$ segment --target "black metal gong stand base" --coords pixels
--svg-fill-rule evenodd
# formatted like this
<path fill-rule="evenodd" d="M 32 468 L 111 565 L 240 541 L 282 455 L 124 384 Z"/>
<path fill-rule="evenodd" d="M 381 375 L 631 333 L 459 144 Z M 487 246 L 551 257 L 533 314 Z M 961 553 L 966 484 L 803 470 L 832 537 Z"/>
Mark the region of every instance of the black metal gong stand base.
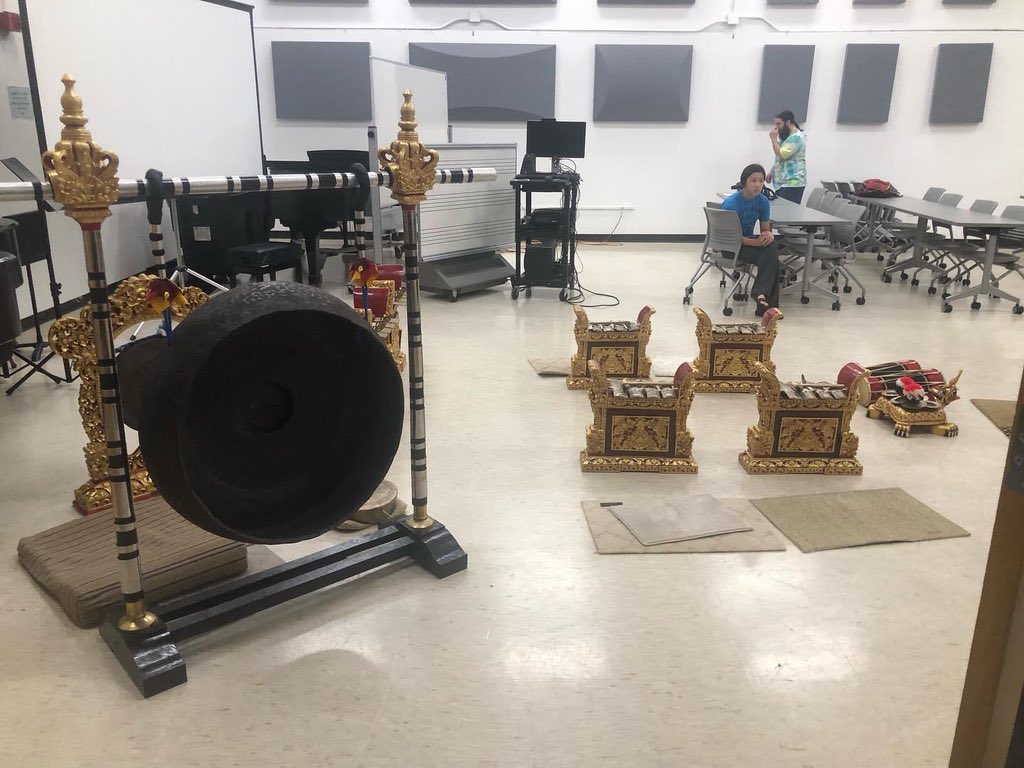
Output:
<path fill-rule="evenodd" d="M 162 603 L 153 609 L 160 620 L 146 630 L 131 632 L 118 629 L 116 614 L 100 626 L 100 633 L 143 696 L 148 698 L 188 681 L 185 664 L 176 644 L 292 599 L 356 577 L 409 556 L 439 579 L 467 569 L 468 556 L 445 526 L 435 521 L 431 527 L 424 529 L 412 528 L 407 517 L 370 533 L 314 554 L 220 585 Z"/>

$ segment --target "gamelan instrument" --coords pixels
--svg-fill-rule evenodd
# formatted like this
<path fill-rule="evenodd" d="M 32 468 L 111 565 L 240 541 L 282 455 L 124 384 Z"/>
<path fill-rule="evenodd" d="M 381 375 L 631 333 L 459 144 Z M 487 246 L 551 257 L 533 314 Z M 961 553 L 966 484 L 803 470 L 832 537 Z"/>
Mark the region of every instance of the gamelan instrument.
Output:
<path fill-rule="evenodd" d="M 860 405 L 866 407 L 876 401 L 887 390 L 891 390 L 896 381 L 902 377 L 908 377 L 925 387 L 945 385 L 946 381 L 942 373 L 934 368 L 924 368 L 917 360 L 903 360 L 867 366 L 854 362 L 847 363 L 840 371 L 836 381 L 848 389 L 861 374 L 865 375 L 858 386 L 857 393 Z"/>
<path fill-rule="evenodd" d="M 212 297 L 167 332 L 150 363 L 141 363 L 142 396 L 137 408 L 140 444 L 158 489 L 178 512 L 202 528 L 242 541 L 279 542 L 308 539 L 336 526 L 370 497 L 389 468 L 401 439 L 404 405 L 401 377 L 389 352 L 365 320 L 337 298 L 307 285 L 256 282 Z M 420 143 L 411 92 L 405 91 L 397 139 L 378 153 L 382 171 L 365 174 L 363 185 L 390 187 L 403 212 L 409 343 L 409 392 L 413 514 L 366 536 L 149 610 L 146 603 L 132 495 L 101 228 L 118 201 L 146 200 L 161 197 L 357 187 L 361 179 L 354 173 L 118 179 L 118 156 L 94 142 L 72 76 L 64 75 L 60 141 L 41 158 L 48 185 L 32 182 L 0 183 L 0 201 L 55 199 L 81 228 L 89 290 L 92 338 L 124 613 L 102 624 L 100 634 L 145 697 L 186 682 L 185 666 L 175 643 L 296 597 L 410 556 L 439 579 L 467 568 L 467 555 L 444 525 L 428 516 L 423 353 L 419 286 L 417 208 L 434 184 L 496 180 L 495 169 L 437 170 L 439 154 Z"/>

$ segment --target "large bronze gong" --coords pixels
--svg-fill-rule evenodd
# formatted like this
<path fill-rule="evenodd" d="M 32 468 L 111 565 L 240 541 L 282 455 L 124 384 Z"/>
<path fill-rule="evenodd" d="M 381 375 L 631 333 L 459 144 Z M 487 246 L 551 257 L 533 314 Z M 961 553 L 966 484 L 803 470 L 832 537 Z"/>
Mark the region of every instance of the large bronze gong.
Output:
<path fill-rule="evenodd" d="M 309 539 L 336 527 L 363 504 L 383 480 L 401 441 L 404 409 L 403 382 L 392 357 L 373 329 L 350 306 L 320 289 L 297 283 L 255 283 L 215 296 L 176 326 L 172 343 L 156 359 L 147 378 L 138 419 L 141 448 L 154 483 L 174 509 L 201 528 L 232 539 L 254 543 L 282 543 Z"/>

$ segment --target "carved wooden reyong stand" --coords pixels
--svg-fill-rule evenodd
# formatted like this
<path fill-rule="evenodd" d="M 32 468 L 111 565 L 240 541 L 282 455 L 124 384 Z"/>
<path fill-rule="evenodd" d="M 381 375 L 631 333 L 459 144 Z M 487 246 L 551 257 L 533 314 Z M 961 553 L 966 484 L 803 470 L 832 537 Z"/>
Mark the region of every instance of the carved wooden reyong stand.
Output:
<path fill-rule="evenodd" d="M 113 515 L 123 614 L 105 621 L 99 632 L 140 691 L 147 698 L 186 681 L 185 665 L 176 643 L 283 602 L 409 557 L 440 579 L 467 568 L 467 556 L 447 528 L 427 515 L 425 415 L 421 323 L 419 305 L 417 207 L 435 183 L 464 183 L 492 181 L 498 177 L 494 168 L 436 170 L 438 154 L 420 144 L 410 94 L 406 92 L 398 139 L 381 152 L 382 172 L 368 174 L 371 186 L 388 186 L 404 211 L 410 359 L 410 404 L 413 514 L 356 539 L 258 573 L 160 604 L 150 611 L 146 606 L 115 357 L 114 330 L 156 315 L 138 304 L 138 284 L 128 280 L 122 293 L 108 298 L 100 228 L 115 201 L 145 197 L 146 181 L 117 179 L 117 156 L 94 143 L 72 78 L 65 74 L 61 139 L 53 151 L 44 154 L 43 165 L 49 185 L 41 188 L 29 183 L 0 183 L 0 202 L 55 199 L 81 227 L 91 304 L 88 313 L 55 329 L 52 343 L 79 363 L 83 376 L 82 410 L 92 446 L 97 416 L 94 393 L 98 392 L 98 416 L 106 459 L 105 469 Z M 253 190 L 305 190 L 354 187 L 359 183 L 354 173 L 245 176 Z M 237 176 L 162 179 L 163 197 L 177 197 L 187 188 L 194 194 L 225 194 L 233 191 Z M 104 471 L 94 450 L 89 450 L 90 473 Z M 203 301 L 198 295 L 185 291 L 189 311 Z M 80 324 L 86 320 L 91 324 L 91 337 Z"/>
<path fill-rule="evenodd" d="M 849 428 L 857 406 L 856 388 L 852 386 L 849 392 L 840 384 L 824 384 L 780 383 L 773 371 L 761 363 L 754 363 L 761 379 L 757 394 L 759 422 L 748 429 L 748 449 L 739 455 L 739 463 L 751 474 L 862 474 L 864 468 L 856 458 L 859 439 Z"/>
<path fill-rule="evenodd" d="M 590 399 L 594 420 L 586 429 L 586 447 L 580 454 L 581 469 L 590 472 L 609 472 L 632 471 L 672 473 L 697 473 L 697 463 L 692 457 L 693 436 L 687 428 L 687 417 L 692 403 L 695 379 L 691 366 L 685 363 L 679 368 L 672 383 L 628 379 L 609 381 L 598 363 L 590 361 Z"/>
<path fill-rule="evenodd" d="M 406 356 L 402 349 L 402 334 L 396 304 L 400 297 L 397 291 L 396 279 L 389 279 L 385 276 L 370 282 L 368 288 L 371 293 L 375 289 L 386 289 L 384 307 L 378 306 L 375 312 L 372 299 L 368 308 L 369 320 L 377 333 L 384 342 L 399 369 L 404 371 L 406 363 Z M 360 259 L 365 258 L 368 247 L 365 236 L 365 210 L 356 210 L 353 222 L 357 254 Z M 357 309 L 362 308 L 362 293 L 357 290 L 354 294 L 354 303 Z M 363 206 L 370 193 L 367 188 L 366 198 L 361 201 Z M 405 291 L 404 284 L 401 296 L 404 299 Z"/>
<path fill-rule="evenodd" d="M 762 322 L 713 324 L 707 314 L 698 306 L 693 310 L 697 318 L 696 334 L 699 351 L 695 364 L 698 370 L 695 387 L 697 392 L 726 393 L 751 393 L 757 391 L 760 381 L 760 375 L 754 364 L 760 363 L 774 371 L 775 367 L 770 359 L 772 347 L 777 334 L 777 322 L 783 317 L 779 310 L 769 310 Z"/>
<path fill-rule="evenodd" d="M 99 375 L 93 339 L 92 306 L 85 306 L 77 318 L 68 316 L 54 321 L 49 333 L 49 344 L 58 355 L 71 361 L 73 366 L 80 374 L 79 407 L 83 428 L 88 438 L 84 451 L 89 480 L 74 492 L 74 506 L 83 514 L 90 514 L 111 507 L 111 495 L 107 464 L 107 450 L 101 413 Z M 133 276 L 121 282 L 109 299 L 112 331 L 115 337 L 128 328 L 144 321 L 156 320 L 161 317 L 144 299 L 151 278 L 147 276 Z M 139 449 L 129 456 L 129 471 L 132 497 L 137 500 L 150 496 L 155 489 Z M 207 295 L 198 288 L 188 287 L 182 291 L 187 303 L 171 307 L 173 315 L 180 320 L 207 300 Z"/>
<path fill-rule="evenodd" d="M 402 332 L 396 305 L 398 295 L 395 286 L 395 280 L 375 279 L 369 285 L 367 291 L 368 305 L 367 310 L 368 320 L 387 347 L 399 370 L 405 370 L 406 356 L 402 349 Z M 363 292 L 356 290 L 353 295 L 355 309 L 363 310 Z"/>
<path fill-rule="evenodd" d="M 605 376 L 611 378 L 645 378 L 650 375 L 651 363 L 645 352 L 651 335 L 651 318 L 656 309 L 648 305 L 641 309 L 636 321 L 590 322 L 586 313 L 580 306 L 574 304 L 573 309 L 575 314 L 574 335 L 578 350 L 571 360 L 571 371 L 566 381 L 569 389 L 587 389 L 589 385 L 589 374 L 588 363 L 593 360 L 599 364 Z"/>

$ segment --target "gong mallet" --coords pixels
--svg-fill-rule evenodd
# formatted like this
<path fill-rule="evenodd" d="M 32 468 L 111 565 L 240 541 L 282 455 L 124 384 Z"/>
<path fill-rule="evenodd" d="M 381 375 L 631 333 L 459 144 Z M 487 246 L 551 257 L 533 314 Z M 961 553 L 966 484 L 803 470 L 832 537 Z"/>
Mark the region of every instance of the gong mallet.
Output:
<path fill-rule="evenodd" d="M 357 254 L 356 265 L 361 265 L 354 271 L 363 278 L 355 287 L 361 287 L 362 291 L 364 318 L 369 320 L 369 283 L 377 278 L 376 265 L 366 259 L 365 222 L 365 207 L 370 195 L 370 183 L 367 169 L 362 165 L 357 163 L 350 166 L 350 172 L 354 174 L 358 180 L 359 189 L 354 202 L 353 227 Z"/>
<path fill-rule="evenodd" d="M 149 238 L 152 257 L 160 277 L 169 277 L 165 261 L 165 250 L 163 244 L 162 223 L 162 212 L 163 198 L 160 193 L 163 177 L 161 171 L 154 169 L 148 169 L 145 175 L 147 188 L 146 195 L 147 219 L 150 226 Z M 138 324 L 130 337 L 130 341 L 135 341 L 145 324 L 144 320 Z"/>
<path fill-rule="evenodd" d="M 357 257 L 361 259 L 366 257 L 367 246 L 365 236 L 365 207 L 369 200 L 371 189 L 370 178 L 367 170 L 362 164 L 353 164 L 349 170 L 358 178 L 359 191 L 356 196 L 354 208 L 353 225 Z"/>

